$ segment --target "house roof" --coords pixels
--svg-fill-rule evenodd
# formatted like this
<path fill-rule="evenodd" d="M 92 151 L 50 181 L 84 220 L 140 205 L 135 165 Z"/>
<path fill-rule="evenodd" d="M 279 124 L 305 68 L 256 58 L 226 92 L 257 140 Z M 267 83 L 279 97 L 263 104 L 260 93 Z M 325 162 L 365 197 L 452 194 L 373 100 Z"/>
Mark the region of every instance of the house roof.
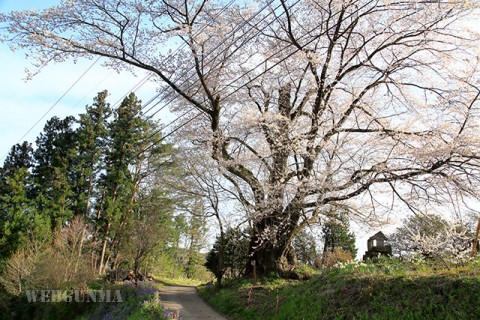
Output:
<path fill-rule="evenodd" d="M 376 240 L 381 239 L 385 240 L 388 238 L 383 234 L 384 233 L 380 231 L 376 233 L 376 234 L 369 238 L 369 240 Z"/>

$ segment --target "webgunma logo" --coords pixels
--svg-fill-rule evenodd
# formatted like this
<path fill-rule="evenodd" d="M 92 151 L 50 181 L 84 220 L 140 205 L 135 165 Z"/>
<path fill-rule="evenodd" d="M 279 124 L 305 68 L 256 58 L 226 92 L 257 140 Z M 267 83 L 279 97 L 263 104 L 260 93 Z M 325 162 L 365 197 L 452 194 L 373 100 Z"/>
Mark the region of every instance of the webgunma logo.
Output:
<path fill-rule="evenodd" d="M 90 302 L 97 303 L 123 302 L 122 294 L 120 290 L 112 290 L 106 289 L 104 290 L 90 290 L 86 291 L 80 290 L 26 290 L 27 299 L 29 303 L 35 303 L 39 302 L 44 303 L 67 302 Z"/>

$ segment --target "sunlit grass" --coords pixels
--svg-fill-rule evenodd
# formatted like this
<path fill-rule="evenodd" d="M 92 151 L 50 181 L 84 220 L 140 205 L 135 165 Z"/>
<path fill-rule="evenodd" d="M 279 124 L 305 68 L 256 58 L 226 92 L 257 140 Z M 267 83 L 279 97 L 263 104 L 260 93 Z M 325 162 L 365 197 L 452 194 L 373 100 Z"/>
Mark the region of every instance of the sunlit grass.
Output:
<path fill-rule="evenodd" d="M 250 281 L 243 280 L 227 284 L 225 289 L 218 291 L 213 287 L 200 287 L 200 295 L 218 310 L 234 319 L 390 319 L 480 319 L 480 259 L 461 263 L 449 261 L 448 263 L 418 260 L 380 259 L 379 263 L 364 263 L 356 262 L 340 264 L 307 281 L 298 281 L 270 278 L 256 284 Z"/>
<path fill-rule="evenodd" d="M 200 280 L 195 279 L 191 279 L 180 277 L 176 278 L 154 277 L 155 279 L 159 281 L 165 285 L 178 286 L 195 286 L 195 287 L 200 285 L 205 282 L 203 282 Z"/>

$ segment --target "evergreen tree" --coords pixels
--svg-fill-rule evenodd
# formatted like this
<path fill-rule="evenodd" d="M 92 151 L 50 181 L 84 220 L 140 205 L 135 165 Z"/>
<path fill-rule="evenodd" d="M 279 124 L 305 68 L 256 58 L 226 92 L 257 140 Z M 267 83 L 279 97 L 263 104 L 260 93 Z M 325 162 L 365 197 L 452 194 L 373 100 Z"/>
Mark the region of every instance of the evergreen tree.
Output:
<path fill-rule="evenodd" d="M 75 133 L 75 142 L 78 156 L 74 160 L 74 165 L 71 170 L 75 182 L 73 188 L 75 196 L 74 208 L 74 212 L 87 218 L 91 213 L 93 206 L 92 200 L 100 197 L 97 186 L 100 174 L 105 168 L 105 161 L 104 156 L 106 152 L 106 147 L 108 135 L 107 125 L 112 112 L 110 105 L 105 101 L 109 93 L 105 90 L 97 94 L 92 105 L 86 107 L 86 113 L 80 114 L 77 122 L 79 126 Z"/>
<path fill-rule="evenodd" d="M 333 252 L 337 249 L 341 249 L 346 252 L 350 253 L 353 258 L 357 255 L 357 249 L 355 246 L 355 241 L 356 241 L 354 233 L 349 231 L 349 225 L 348 216 L 344 214 L 340 213 L 333 216 L 326 221 L 322 228 L 322 236 L 324 243 L 324 254 L 329 251 Z"/>
<path fill-rule="evenodd" d="M 30 240 L 41 239 L 48 235 L 49 221 L 43 218 L 38 213 L 35 207 L 35 203 L 32 197 L 32 185 L 31 168 L 33 164 L 33 150 L 31 144 L 24 142 L 24 143 L 13 146 L 4 163 L 1 169 L 0 218 L 0 260 L 7 258 Z"/>
<path fill-rule="evenodd" d="M 37 201 L 38 210 L 42 215 L 47 216 L 51 219 L 51 226 L 55 229 L 59 228 L 73 216 L 73 203 L 75 202 L 72 188 L 74 184 L 70 169 L 76 156 L 75 141 L 75 133 L 73 129 L 74 117 L 70 116 L 62 120 L 57 117 L 51 118 L 46 124 L 43 131 L 36 141 L 37 148 L 34 153 L 35 165 L 33 171 L 35 182 L 35 187 L 34 191 Z"/>
<path fill-rule="evenodd" d="M 5 194 L 8 190 L 7 182 L 7 178 L 13 176 L 18 169 L 25 168 L 29 173 L 33 165 L 33 149 L 31 144 L 25 141 L 21 144 L 17 144 L 12 147 L 5 160 L 3 167 L 0 167 L 0 190 L 1 194 Z M 32 184 L 31 182 L 30 175 L 28 175 L 28 179 L 25 180 L 25 185 L 28 186 L 29 191 L 29 195 L 31 195 Z"/>
<path fill-rule="evenodd" d="M 222 243 L 220 237 L 217 237 L 212 249 L 208 253 L 206 258 L 205 267 L 213 273 L 217 279 L 217 283 L 221 283 L 222 279 L 224 276 L 232 278 L 241 276 L 245 272 L 245 267 L 248 261 L 248 252 L 249 240 L 245 232 L 238 228 L 229 228 L 225 231 L 224 240 L 224 250 L 223 265 L 221 268 L 219 262 Z"/>
<path fill-rule="evenodd" d="M 28 171 L 33 165 L 33 149 L 31 143 L 25 141 L 21 144 L 17 144 L 12 147 L 10 151 L 5 160 L 2 170 L 2 178 L 7 176 L 17 169 L 22 168 L 26 168 Z"/>
<path fill-rule="evenodd" d="M 292 244 L 296 254 L 297 259 L 304 264 L 314 266 L 317 256 L 317 251 L 316 247 L 315 238 L 312 234 L 309 233 L 304 230 L 302 230 L 294 239 Z"/>
<path fill-rule="evenodd" d="M 102 247 L 100 257 L 99 271 L 102 272 L 106 265 L 112 261 L 116 261 L 118 256 L 122 241 L 128 229 L 133 227 L 135 220 L 135 215 L 138 210 L 138 200 L 143 182 L 156 170 L 155 164 L 168 147 L 161 144 L 154 144 L 159 138 L 158 125 L 154 122 L 144 119 L 141 112 L 141 102 L 133 93 L 124 99 L 120 106 L 113 113 L 113 120 L 107 126 L 108 131 L 107 150 L 105 158 L 105 169 L 101 177 L 99 185 L 101 192 L 101 199 L 98 204 L 97 225 L 101 227 L 102 238 Z"/>
<path fill-rule="evenodd" d="M 112 112 L 110 106 L 106 100 L 108 93 L 106 90 L 97 94 L 92 105 L 86 107 L 86 113 L 78 115 L 80 119 L 76 120 L 78 127 L 75 132 L 75 138 L 76 156 L 73 160 L 69 175 L 72 177 L 72 191 L 73 195 L 72 210 L 74 215 L 81 216 L 84 221 L 79 248 L 79 257 L 81 254 L 89 222 L 94 217 L 93 210 L 95 207 L 95 199 L 101 198 L 98 186 L 100 174 L 105 168 L 105 161 L 104 157 L 108 135 L 107 127 L 109 118 Z M 95 229 L 92 239 L 96 240 L 97 233 Z"/>

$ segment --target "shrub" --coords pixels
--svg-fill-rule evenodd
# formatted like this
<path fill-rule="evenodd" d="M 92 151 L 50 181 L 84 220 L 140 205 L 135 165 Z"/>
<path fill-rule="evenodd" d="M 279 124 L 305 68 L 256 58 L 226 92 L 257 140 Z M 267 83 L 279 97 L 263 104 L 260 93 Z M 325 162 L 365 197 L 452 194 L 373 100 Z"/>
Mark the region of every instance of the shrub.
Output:
<path fill-rule="evenodd" d="M 350 252 L 344 250 L 340 248 L 335 248 L 334 251 L 327 251 L 324 253 L 323 260 L 323 266 L 327 268 L 332 268 L 335 264 L 340 263 L 344 263 L 346 262 L 353 261 L 353 258 Z"/>

